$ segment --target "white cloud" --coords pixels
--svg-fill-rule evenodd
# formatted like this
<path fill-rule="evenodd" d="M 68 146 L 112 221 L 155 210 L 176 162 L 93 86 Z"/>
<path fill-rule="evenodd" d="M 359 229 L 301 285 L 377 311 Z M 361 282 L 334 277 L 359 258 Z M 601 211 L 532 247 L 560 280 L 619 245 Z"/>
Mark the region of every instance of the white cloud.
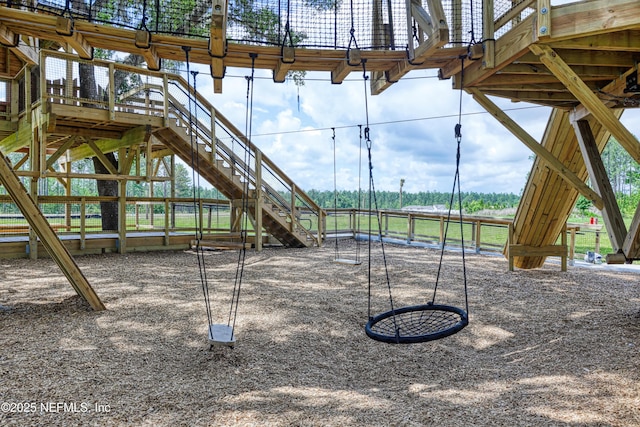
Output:
<path fill-rule="evenodd" d="M 336 134 L 336 180 L 338 189 L 356 190 L 360 187 L 368 189 L 368 169 L 365 139 L 360 140 L 360 125 L 364 128 L 368 108 L 374 180 L 378 190 L 397 191 L 400 179 L 405 179 L 405 192 L 451 191 L 455 169 L 456 141 L 454 130 L 460 109 L 460 92 L 451 88 L 451 82 L 433 78 L 435 71 L 414 71 L 379 95 L 372 96 L 367 93 L 365 102 L 365 87 L 361 71 L 354 72 L 340 85 L 331 85 L 329 73 L 308 73 L 305 86 L 298 88 L 293 83 L 273 83 L 270 71 L 256 70 L 254 79 L 252 137 L 254 143 L 303 189 L 332 190 L 334 185 L 332 127 Z M 464 92 L 462 98 L 461 186 L 463 191 L 519 193 L 524 186 L 531 166 L 531 151 Z M 247 80 L 250 70 L 231 70 L 223 82 L 223 94 L 213 94 L 212 83 L 199 76 L 198 89 L 239 129 L 244 130 L 247 104 Z M 491 99 L 539 142 L 551 110 L 524 103 L 512 103 L 507 100 Z M 634 135 L 640 133 L 637 110 L 623 115 L 623 121 Z M 363 162 L 359 172 L 359 158 Z"/>

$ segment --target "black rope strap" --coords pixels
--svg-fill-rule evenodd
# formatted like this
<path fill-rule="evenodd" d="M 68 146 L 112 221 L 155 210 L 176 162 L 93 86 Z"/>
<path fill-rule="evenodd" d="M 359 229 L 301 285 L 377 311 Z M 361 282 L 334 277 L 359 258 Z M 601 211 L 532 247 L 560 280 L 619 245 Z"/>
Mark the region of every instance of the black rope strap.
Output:
<path fill-rule="evenodd" d="M 192 94 L 190 76 L 193 76 L 193 91 L 195 97 L 197 71 L 191 71 L 189 53 L 191 48 L 188 46 L 182 46 L 185 56 L 187 71 L 188 118 L 190 130 L 189 133 L 191 153 L 192 187 L 195 231 L 194 229 L 196 244 L 196 252 L 202 290 L 204 298 L 208 324 L 212 325 L 212 314 L 208 281 L 203 249 L 200 244 L 202 237 L 202 229 L 199 215 L 198 202 L 200 198 L 200 186 L 196 184 L 200 176 L 196 174 L 196 170 L 199 170 L 199 156 L 196 156 L 197 148 L 197 141 L 194 137 L 195 133 L 192 128 L 193 126 L 193 109 L 192 104 L 195 104 Z"/>
<path fill-rule="evenodd" d="M 460 148 L 462 136 L 461 130 L 462 102 L 462 91 L 461 89 L 458 122 L 455 126 L 454 131 L 456 139 L 456 168 L 446 224 L 441 248 L 436 280 L 433 290 L 431 301 L 424 305 L 395 308 L 393 302 L 388 272 L 387 273 L 387 285 L 389 293 L 390 310 L 371 318 L 371 278 L 369 282 L 369 320 L 365 327 L 365 331 L 370 338 L 383 342 L 398 344 L 404 344 L 426 342 L 443 338 L 456 333 L 468 325 L 468 301 L 467 280 L 463 232 L 462 207 L 459 172 L 460 166 Z M 436 295 L 441 274 L 449 224 L 456 190 L 458 197 L 464 288 L 465 309 L 447 305 L 435 304 Z M 383 246 L 383 259 L 386 271 L 386 259 Z M 369 150 L 370 170 L 372 170 L 370 148 Z M 373 179 L 370 171 L 371 180 L 371 188 L 373 188 Z M 378 214 L 379 230 L 382 230 Z"/>

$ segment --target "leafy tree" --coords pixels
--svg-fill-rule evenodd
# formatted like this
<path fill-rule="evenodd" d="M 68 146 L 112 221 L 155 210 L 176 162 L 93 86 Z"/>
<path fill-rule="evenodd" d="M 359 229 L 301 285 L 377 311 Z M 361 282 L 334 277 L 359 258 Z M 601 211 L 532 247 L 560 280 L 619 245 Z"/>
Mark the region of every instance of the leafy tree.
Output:
<path fill-rule="evenodd" d="M 176 197 L 193 197 L 193 190 L 189 171 L 185 165 L 176 162 L 175 171 L 175 175 Z"/>
<path fill-rule="evenodd" d="M 576 208 L 580 213 L 581 216 L 585 217 L 587 216 L 589 211 L 593 205 L 591 201 L 586 198 L 582 195 L 581 194 L 576 202 Z"/>

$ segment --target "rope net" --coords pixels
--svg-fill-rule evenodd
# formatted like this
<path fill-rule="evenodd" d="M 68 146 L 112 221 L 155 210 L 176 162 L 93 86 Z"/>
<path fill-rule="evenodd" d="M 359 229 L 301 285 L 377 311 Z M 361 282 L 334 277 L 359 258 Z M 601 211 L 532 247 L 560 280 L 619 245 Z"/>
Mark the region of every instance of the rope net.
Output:
<path fill-rule="evenodd" d="M 384 342 L 399 344 L 417 343 L 435 340 L 449 336 L 459 331 L 468 324 L 468 317 L 465 311 L 456 307 L 432 304 L 404 307 L 381 314 L 371 319 L 367 324 L 365 329 L 368 336 L 373 339 Z"/>
<path fill-rule="evenodd" d="M 378 49 L 400 50 L 408 48 L 409 43 L 418 44 L 413 24 L 407 24 L 406 0 L 228 0 L 227 36 L 228 42 L 258 45 L 288 45 L 304 48 L 346 49 L 353 47 L 367 50 Z M 131 29 L 143 29 L 152 33 L 177 35 L 186 37 L 209 38 L 212 13 L 212 0 L 109 0 L 84 1 L 74 0 L 44 0 L 36 2 L 12 0 L 0 0 L 0 4 L 87 21 Z M 450 30 L 451 45 L 466 44 L 482 40 L 482 0 L 444 0 L 442 3 Z M 495 0 L 495 9 L 498 14 L 514 5 L 512 0 Z M 429 14 L 428 1 L 418 1 Z M 353 46 L 353 37 L 358 45 Z"/>

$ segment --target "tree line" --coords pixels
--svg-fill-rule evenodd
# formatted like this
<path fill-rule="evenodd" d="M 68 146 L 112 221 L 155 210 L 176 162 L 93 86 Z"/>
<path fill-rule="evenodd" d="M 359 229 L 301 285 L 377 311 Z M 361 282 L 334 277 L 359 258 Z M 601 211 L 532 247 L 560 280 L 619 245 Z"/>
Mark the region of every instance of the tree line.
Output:
<path fill-rule="evenodd" d="M 404 192 L 400 196 L 400 192 L 388 191 L 376 191 L 375 198 L 378 209 L 398 209 L 409 206 L 442 206 L 449 207 L 451 199 L 451 193 L 432 191 L 413 193 Z M 369 205 L 369 191 L 356 191 L 343 190 L 339 191 L 319 190 L 312 189 L 305 192 L 320 206 L 325 209 L 359 208 L 366 209 Z M 503 209 L 517 206 L 521 197 L 511 193 L 491 193 L 461 192 L 462 207 L 468 213 L 473 213 L 485 209 Z M 454 207 L 457 207 L 457 194 L 454 198 Z"/>

